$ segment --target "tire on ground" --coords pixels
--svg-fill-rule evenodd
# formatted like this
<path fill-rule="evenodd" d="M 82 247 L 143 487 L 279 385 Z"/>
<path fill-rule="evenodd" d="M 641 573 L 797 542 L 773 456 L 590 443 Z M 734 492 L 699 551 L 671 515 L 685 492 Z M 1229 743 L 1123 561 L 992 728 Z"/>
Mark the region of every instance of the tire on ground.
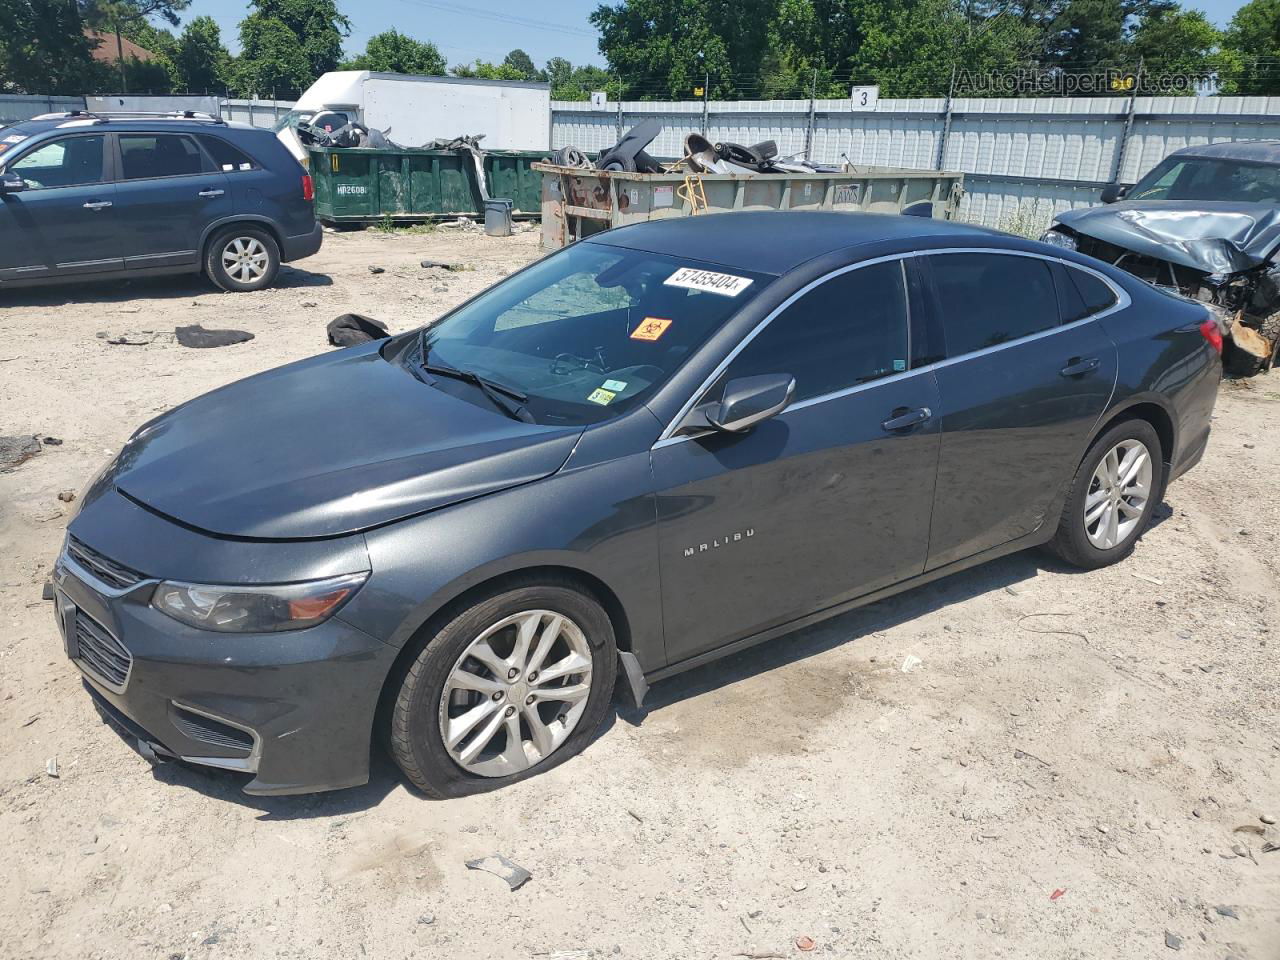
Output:
<path fill-rule="evenodd" d="M 281 264 L 281 253 L 278 245 L 269 231 L 261 227 L 248 223 L 229 226 L 217 232 L 206 247 L 204 263 L 205 273 L 216 286 L 225 291 L 244 292 L 266 289 L 274 282 Z M 246 281 L 232 273 L 224 259 L 224 253 L 237 241 L 241 241 L 246 250 L 255 242 L 260 245 L 266 259 L 265 268 L 261 274 Z"/>

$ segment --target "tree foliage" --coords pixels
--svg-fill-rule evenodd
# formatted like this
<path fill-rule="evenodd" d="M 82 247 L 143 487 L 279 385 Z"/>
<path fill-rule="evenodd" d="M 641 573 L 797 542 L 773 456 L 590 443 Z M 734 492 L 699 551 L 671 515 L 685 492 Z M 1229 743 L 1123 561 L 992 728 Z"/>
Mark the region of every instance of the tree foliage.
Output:
<path fill-rule="evenodd" d="M 504 62 L 497 64 L 478 59 L 471 63 L 454 65 L 450 72 L 456 77 L 501 80 L 512 80 L 517 81 L 525 79 L 524 74 L 520 71 Z"/>
<path fill-rule="evenodd" d="M 178 84 L 184 91 L 192 92 L 222 89 L 231 77 L 231 56 L 222 43 L 219 25 L 209 16 L 200 16 L 189 22 L 177 40 L 171 58 L 174 65 Z"/>
<path fill-rule="evenodd" d="M 1280 95 L 1280 0 L 1252 0 L 1236 12 L 1225 34 L 1224 43 L 1227 53 L 1235 58 L 1239 66 L 1235 92 L 1246 95 Z"/>
<path fill-rule="evenodd" d="M 65 95 L 78 95 L 89 89 L 96 89 L 101 78 L 98 66 L 92 58 L 93 44 L 84 36 L 82 12 L 79 6 L 66 0 L 0 0 L 0 92 Z"/>
<path fill-rule="evenodd" d="M 522 49 L 516 48 L 509 52 L 504 59 L 502 65 L 518 72 L 521 79 L 528 81 L 546 81 L 545 72 L 538 70 L 529 54 Z"/>
<path fill-rule="evenodd" d="M 447 68 L 447 62 L 435 44 L 429 41 L 418 41 L 393 29 L 370 37 L 363 54 L 342 65 L 344 69 L 379 71 L 418 75 L 445 75 Z"/>
<path fill-rule="evenodd" d="M 241 54 L 234 70 L 233 86 L 244 96 L 273 94 L 280 98 L 297 96 L 321 74 L 336 69 L 342 57 L 342 40 L 350 33 L 350 20 L 339 12 L 335 0 L 252 0 L 251 13 L 240 25 Z"/>

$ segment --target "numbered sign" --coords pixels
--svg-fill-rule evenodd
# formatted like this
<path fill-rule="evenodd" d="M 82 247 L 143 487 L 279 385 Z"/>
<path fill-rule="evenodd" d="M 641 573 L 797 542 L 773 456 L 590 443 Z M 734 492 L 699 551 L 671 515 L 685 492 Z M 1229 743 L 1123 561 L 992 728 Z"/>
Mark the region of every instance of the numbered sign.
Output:
<path fill-rule="evenodd" d="M 590 95 L 590 102 L 593 109 L 600 110 L 605 109 L 607 105 L 607 92 L 603 91 L 593 91 Z"/>
<path fill-rule="evenodd" d="M 875 110 L 878 101 L 879 91 L 878 85 L 870 86 L 855 86 L 851 88 L 851 102 L 853 110 Z"/>

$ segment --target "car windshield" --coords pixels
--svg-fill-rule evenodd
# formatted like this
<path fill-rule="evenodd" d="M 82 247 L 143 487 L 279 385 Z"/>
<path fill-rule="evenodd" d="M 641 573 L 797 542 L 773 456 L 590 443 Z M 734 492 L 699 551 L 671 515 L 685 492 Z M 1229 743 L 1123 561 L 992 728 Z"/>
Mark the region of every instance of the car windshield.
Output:
<path fill-rule="evenodd" d="M 569 247 L 496 286 L 423 331 L 415 348 L 401 352 L 401 362 L 440 388 L 483 405 L 493 400 L 473 384 L 440 371 L 447 367 L 476 374 L 512 397 L 523 394 L 518 412 L 538 423 L 586 424 L 611 417 L 645 401 L 717 328 L 768 285 L 769 276 L 646 252 L 584 242 Z"/>
<path fill-rule="evenodd" d="M 1272 203 L 1280 203 L 1280 166 L 1206 157 L 1184 157 L 1170 156 L 1156 166 L 1127 193 L 1126 200 L 1179 200 Z"/>

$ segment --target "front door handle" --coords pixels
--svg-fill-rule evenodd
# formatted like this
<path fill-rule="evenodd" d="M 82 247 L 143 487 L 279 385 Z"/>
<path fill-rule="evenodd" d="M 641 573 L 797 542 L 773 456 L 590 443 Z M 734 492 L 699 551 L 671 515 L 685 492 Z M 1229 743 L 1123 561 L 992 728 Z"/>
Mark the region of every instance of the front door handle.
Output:
<path fill-rule="evenodd" d="M 215 198 L 224 195 L 225 191 L 221 189 L 207 189 L 199 192 L 198 195 L 203 198 Z"/>
<path fill-rule="evenodd" d="M 1100 366 L 1100 360 L 1096 358 L 1077 358 L 1072 358 L 1060 371 L 1060 375 L 1064 377 L 1076 377 L 1095 372 Z"/>
<path fill-rule="evenodd" d="M 926 422 L 933 416 L 928 406 L 914 409 L 907 410 L 900 408 L 894 411 L 893 416 L 882 422 L 882 428 L 888 432 L 892 432 L 904 430 Z"/>
<path fill-rule="evenodd" d="M 111 201 L 91 201 L 83 204 L 83 208 L 89 210 L 99 210 L 109 208 L 113 205 Z"/>

